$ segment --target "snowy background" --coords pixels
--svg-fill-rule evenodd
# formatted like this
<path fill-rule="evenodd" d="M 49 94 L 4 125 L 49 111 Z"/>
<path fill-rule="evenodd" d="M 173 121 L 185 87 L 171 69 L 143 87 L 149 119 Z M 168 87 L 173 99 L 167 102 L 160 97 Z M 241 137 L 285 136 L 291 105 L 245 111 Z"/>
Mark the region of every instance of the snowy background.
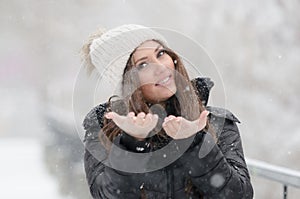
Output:
<path fill-rule="evenodd" d="M 47 0 L 42 1 L 26 0 L 0 0 L 0 21 L 1 25 L 0 38 L 0 131 L 0 198 L 6 199 L 27 198 L 53 198 L 62 199 L 89 198 L 82 165 L 82 144 L 76 131 L 63 129 L 46 115 L 53 114 L 60 118 L 72 113 L 72 91 L 80 65 L 79 51 L 87 37 L 99 27 L 112 28 L 125 23 L 135 23 L 149 26 L 167 28 L 178 31 L 192 38 L 204 47 L 215 62 L 223 80 L 226 96 L 226 108 L 230 109 L 242 122 L 240 127 L 246 156 L 280 166 L 300 170 L 300 115 L 300 82 L 299 78 L 300 70 L 300 2 L 296 0 L 251 0 L 189 0 L 185 1 L 173 0 L 160 1 L 156 0 L 90 0 L 80 0 L 76 1 L 64 0 L 57 1 Z M 282 184 L 254 177 L 252 181 L 255 189 L 255 198 L 282 198 Z M 289 188 L 288 199 L 297 199 L 300 195 L 300 189 Z M 218 94 L 213 94 L 213 98 L 218 98 Z M 54 112 L 58 108 L 59 112 Z"/>

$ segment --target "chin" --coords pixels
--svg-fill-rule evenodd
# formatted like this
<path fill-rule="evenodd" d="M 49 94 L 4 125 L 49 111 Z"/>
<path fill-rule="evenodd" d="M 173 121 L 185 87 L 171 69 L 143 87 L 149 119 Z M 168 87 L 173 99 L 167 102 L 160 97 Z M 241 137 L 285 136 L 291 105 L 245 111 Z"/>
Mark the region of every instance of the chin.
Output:
<path fill-rule="evenodd" d="M 155 88 L 149 92 L 149 89 L 148 92 L 145 88 L 145 86 L 142 90 L 143 94 L 145 98 L 148 101 L 152 103 L 162 102 L 167 100 L 175 94 L 177 90 L 176 86 L 174 85 L 175 86 L 171 86 L 168 88 L 166 87 L 162 89 L 161 88 L 157 89 L 154 87 L 151 88 Z"/>
<path fill-rule="evenodd" d="M 168 90 L 167 92 L 160 96 L 159 97 L 156 101 L 165 101 L 172 97 L 176 93 L 177 89 L 175 88 L 176 89 Z"/>

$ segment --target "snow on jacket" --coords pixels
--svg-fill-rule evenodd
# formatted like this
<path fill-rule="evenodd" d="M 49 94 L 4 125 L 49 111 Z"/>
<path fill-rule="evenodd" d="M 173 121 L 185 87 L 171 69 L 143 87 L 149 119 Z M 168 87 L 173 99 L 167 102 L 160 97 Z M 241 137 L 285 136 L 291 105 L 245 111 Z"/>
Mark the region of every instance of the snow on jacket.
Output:
<path fill-rule="evenodd" d="M 86 132 L 85 137 L 85 147 L 84 162 L 87 179 L 91 194 L 96 199 L 118 199 L 116 198 L 137 199 L 142 197 L 149 199 L 161 199 L 170 198 L 175 199 L 192 198 L 213 198 L 244 199 L 253 198 L 253 191 L 243 152 L 240 134 L 237 125 L 239 121 L 232 113 L 227 110 L 220 108 L 206 106 L 206 109 L 210 111 L 210 122 L 218 137 L 218 141 L 215 145 L 209 133 L 205 133 L 201 131 L 197 133 L 188 149 L 184 152 L 182 156 L 172 163 L 160 169 L 142 173 L 132 173 L 116 170 L 106 165 L 111 165 L 113 160 L 109 158 L 110 153 L 118 154 L 117 164 L 129 158 L 133 163 L 131 164 L 137 164 L 132 158 L 126 157 L 127 153 L 121 154 L 112 148 L 109 155 L 99 140 L 98 134 L 103 125 L 103 117 L 106 109 L 107 103 L 103 103 L 93 108 L 87 115 L 83 123 Z M 114 139 L 113 143 L 122 149 L 141 154 L 141 150 L 135 150 L 146 144 L 136 140 L 126 134 L 122 134 Z M 208 78 L 195 78 L 192 82 L 202 102 L 207 105 L 210 90 L 214 83 Z M 187 193 L 186 188 L 188 183 L 193 183 L 193 190 Z M 206 149 L 208 154 L 203 157 L 198 156 Z M 150 151 L 145 149 L 144 153 Z"/>

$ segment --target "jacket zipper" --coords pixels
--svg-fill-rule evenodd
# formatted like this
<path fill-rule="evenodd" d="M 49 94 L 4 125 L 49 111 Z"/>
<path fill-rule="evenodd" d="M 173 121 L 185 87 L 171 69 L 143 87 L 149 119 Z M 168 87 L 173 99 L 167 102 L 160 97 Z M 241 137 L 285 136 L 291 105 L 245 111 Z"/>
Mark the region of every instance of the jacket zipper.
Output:
<path fill-rule="evenodd" d="M 174 190 L 173 183 L 171 183 L 175 180 L 172 178 L 174 178 L 173 174 L 172 169 L 171 167 L 167 167 L 166 169 L 167 177 L 167 198 L 169 199 L 173 199 L 174 197 L 173 198 L 174 194 Z"/>

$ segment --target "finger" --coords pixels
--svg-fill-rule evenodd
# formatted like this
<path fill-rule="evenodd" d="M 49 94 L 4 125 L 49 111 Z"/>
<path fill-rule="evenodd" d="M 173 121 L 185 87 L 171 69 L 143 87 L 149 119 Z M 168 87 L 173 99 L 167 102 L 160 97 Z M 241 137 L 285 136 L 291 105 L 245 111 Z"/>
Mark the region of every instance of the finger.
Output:
<path fill-rule="evenodd" d="M 172 115 L 167 116 L 171 119 L 175 119 L 176 117 L 173 115 Z"/>
<path fill-rule="evenodd" d="M 203 121 L 206 121 L 207 117 L 209 113 L 209 111 L 205 110 L 206 111 L 202 111 L 200 115 L 199 119 Z"/>
<path fill-rule="evenodd" d="M 158 121 L 158 115 L 154 114 L 154 115 L 150 113 L 148 113 L 145 118 L 144 124 L 149 125 L 154 128 L 156 125 Z"/>
<path fill-rule="evenodd" d="M 153 115 L 150 113 L 149 113 L 145 116 L 145 120 L 144 123 L 147 124 L 151 124 L 152 123 L 154 119 L 154 115 Z"/>
<path fill-rule="evenodd" d="M 174 136 L 177 137 L 179 136 L 180 129 L 180 125 L 183 124 L 175 118 L 173 119 L 172 119 L 168 122 L 171 129 L 172 129 L 173 133 Z"/>
<path fill-rule="evenodd" d="M 137 117 L 142 118 L 144 119 L 146 115 L 144 112 L 139 112 L 141 113 L 138 113 Z"/>
<path fill-rule="evenodd" d="M 175 129 L 178 131 L 179 130 L 181 125 L 182 125 L 182 123 L 180 119 L 175 118 L 170 120 L 170 125 Z"/>
<path fill-rule="evenodd" d="M 113 112 L 109 112 L 105 114 L 105 118 L 110 119 L 114 118 L 113 117 Z"/>
<path fill-rule="evenodd" d="M 153 114 L 155 115 L 152 115 L 152 119 L 156 127 L 157 121 L 158 123 L 159 116 L 157 114 Z"/>
<path fill-rule="evenodd" d="M 206 126 L 207 122 L 207 118 L 209 114 L 209 111 L 205 110 L 206 111 L 203 111 L 200 115 L 199 119 L 197 123 L 198 129 L 199 132 L 201 130 Z"/>
<path fill-rule="evenodd" d="M 176 121 L 183 122 L 183 120 L 184 118 L 180 116 L 178 117 L 176 117 Z"/>
<path fill-rule="evenodd" d="M 115 112 L 109 112 L 105 114 L 105 117 L 108 119 L 112 119 L 112 121 L 115 117 L 120 116 Z"/>
<path fill-rule="evenodd" d="M 135 119 L 134 120 L 135 116 L 135 113 L 133 112 L 129 112 L 127 115 L 127 121 L 133 123 L 134 123 Z"/>
<path fill-rule="evenodd" d="M 166 134 L 173 138 L 174 138 L 173 130 L 170 128 L 170 126 L 165 123 L 162 124 L 164 131 L 165 129 Z"/>
<path fill-rule="evenodd" d="M 145 116 L 145 120 L 148 121 L 152 121 L 154 115 L 153 115 L 150 113 L 149 113 Z"/>
<path fill-rule="evenodd" d="M 177 136 L 178 129 L 175 128 L 172 123 L 174 122 L 170 119 L 171 120 L 167 120 L 169 121 L 163 123 L 163 125 L 162 125 L 167 134 L 173 138 L 175 138 L 176 134 Z"/>
<path fill-rule="evenodd" d="M 169 116 L 165 118 L 164 117 L 164 121 L 162 125 L 169 125 L 169 122 L 172 120 L 170 116 Z"/>
<path fill-rule="evenodd" d="M 166 122 L 177 117 L 174 116 L 172 115 L 167 116 L 169 117 L 165 117 L 164 121 Z"/>
<path fill-rule="evenodd" d="M 135 113 L 134 112 L 130 112 L 126 115 L 129 117 L 134 117 L 135 115 Z"/>
<path fill-rule="evenodd" d="M 140 113 L 139 113 L 135 119 L 135 123 L 139 125 L 143 125 L 145 120 L 145 114 L 146 113 L 142 112 Z"/>

